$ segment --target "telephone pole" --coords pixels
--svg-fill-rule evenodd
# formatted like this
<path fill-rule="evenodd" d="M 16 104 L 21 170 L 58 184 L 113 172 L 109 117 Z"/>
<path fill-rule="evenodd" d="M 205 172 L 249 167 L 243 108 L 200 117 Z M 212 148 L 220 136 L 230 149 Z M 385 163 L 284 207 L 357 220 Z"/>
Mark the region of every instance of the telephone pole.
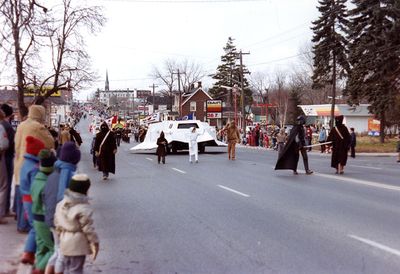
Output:
<path fill-rule="evenodd" d="M 243 118 L 242 127 L 242 134 L 245 134 L 246 126 L 245 113 L 245 109 L 244 90 L 244 73 L 249 74 L 249 72 L 248 71 L 244 72 L 243 67 L 243 55 L 248 55 L 251 53 L 249 52 L 243 53 L 241 49 L 240 52 L 238 54 L 238 58 L 240 61 L 240 74 L 241 94 L 242 114 Z"/>
<path fill-rule="evenodd" d="M 181 82 L 180 78 L 181 74 L 186 74 L 185 72 L 181 73 L 179 69 L 178 68 L 177 72 L 172 72 L 172 75 L 177 74 L 178 76 L 178 85 L 179 101 L 179 109 L 178 107 L 179 112 L 179 116 L 183 115 L 182 114 L 182 110 L 181 106 L 182 102 L 182 97 L 181 88 L 180 84 Z"/>
<path fill-rule="evenodd" d="M 155 88 L 158 87 L 158 86 L 153 83 L 152 86 L 150 86 L 148 87 L 152 88 L 153 91 L 152 96 L 153 112 L 154 114 L 155 110 Z"/>

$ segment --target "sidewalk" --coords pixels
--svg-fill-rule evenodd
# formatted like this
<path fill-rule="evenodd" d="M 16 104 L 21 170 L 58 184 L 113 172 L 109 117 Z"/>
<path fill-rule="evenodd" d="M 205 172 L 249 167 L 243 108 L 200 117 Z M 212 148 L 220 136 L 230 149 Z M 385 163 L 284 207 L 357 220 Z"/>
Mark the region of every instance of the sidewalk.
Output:
<path fill-rule="evenodd" d="M 6 219 L 9 223 L 4 225 L 0 225 L 0 274 L 13 274 L 17 272 L 19 265 L 19 258 L 22 253 L 25 239 L 28 234 L 22 234 L 17 232 L 16 225 L 16 221 L 11 217 Z"/>

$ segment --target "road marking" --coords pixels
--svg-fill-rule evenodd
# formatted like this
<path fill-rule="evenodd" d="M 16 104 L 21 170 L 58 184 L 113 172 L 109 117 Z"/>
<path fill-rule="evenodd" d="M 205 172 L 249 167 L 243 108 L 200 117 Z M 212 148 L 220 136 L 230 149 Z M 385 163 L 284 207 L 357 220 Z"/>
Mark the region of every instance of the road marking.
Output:
<path fill-rule="evenodd" d="M 219 187 L 232 192 L 239 195 L 246 197 L 250 197 L 250 195 L 240 192 L 225 186 L 221 185 L 216 185 Z"/>
<path fill-rule="evenodd" d="M 181 173 L 186 174 L 186 172 L 176 168 L 171 168 L 174 170 Z"/>
<path fill-rule="evenodd" d="M 398 250 L 384 245 L 373 241 L 371 240 L 356 236 L 357 235 L 348 235 L 348 237 L 349 237 L 374 247 L 385 251 L 393 254 L 400 257 L 400 251 Z"/>
<path fill-rule="evenodd" d="M 354 178 L 344 177 L 341 175 L 333 175 L 318 173 L 314 173 L 316 176 L 343 181 L 368 186 L 385 189 L 391 190 L 400 191 L 400 187 L 386 184 L 382 183 L 375 182 L 357 179 Z"/>
<path fill-rule="evenodd" d="M 148 159 L 146 160 L 153 161 L 153 159 L 151 158 L 145 158 Z"/>
<path fill-rule="evenodd" d="M 375 167 L 365 166 L 353 165 L 349 165 L 353 167 L 365 168 L 369 169 L 382 170 L 382 168 Z"/>

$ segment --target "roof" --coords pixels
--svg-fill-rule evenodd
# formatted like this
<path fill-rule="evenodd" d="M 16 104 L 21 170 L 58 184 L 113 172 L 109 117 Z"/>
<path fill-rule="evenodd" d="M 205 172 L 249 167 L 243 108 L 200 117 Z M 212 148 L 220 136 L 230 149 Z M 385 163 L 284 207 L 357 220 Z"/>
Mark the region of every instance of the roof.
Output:
<path fill-rule="evenodd" d="M 7 102 L 14 101 L 16 102 L 18 100 L 17 95 L 18 95 L 17 90 L 13 89 L 3 89 L 1 90 L 0 91 L 0 102 Z M 67 103 L 64 98 L 64 96 L 58 97 L 53 96 L 55 97 L 50 97 L 46 99 L 46 102 L 49 101 L 52 103 L 59 105 L 66 105 Z M 25 96 L 25 102 L 28 103 L 32 102 L 34 98 L 34 97 Z"/>
<path fill-rule="evenodd" d="M 354 117 L 360 117 L 373 116 L 373 114 L 368 110 L 369 104 L 361 104 L 357 106 L 352 106 L 345 104 L 336 104 L 334 114 L 336 116 L 341 115 L 349 117 L 349 116 Z M 331 116 L 331 104 L 322 104 L 320 105 L 298 105 L 302 110 L 306 116 Z"/>
<path fill-rule="evenodd" d="M 183 105 L 187 103 L 194 95 L 200 91 L 203 92 L 211 101 L 213 98 L 211 96 L 200 87 L 198 88 L 194 91 L 189 94 L 188 94 L 185 96 L 189 95 L 189 97 L 185 99 L 185 101 L 181 104 Z"/>

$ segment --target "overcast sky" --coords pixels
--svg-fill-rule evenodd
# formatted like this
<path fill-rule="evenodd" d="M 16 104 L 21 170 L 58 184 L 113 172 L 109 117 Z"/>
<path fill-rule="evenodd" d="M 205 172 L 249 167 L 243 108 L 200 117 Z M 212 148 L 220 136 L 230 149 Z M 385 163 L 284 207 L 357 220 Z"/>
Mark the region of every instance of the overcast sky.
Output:
<path fill-rule="evenodd" d="M 105 26 L 97 36 L 87 38 L 88 51 L 92 59 L 93 67 L 102 78 L 95 83 L 90 91 L 94 91 L 98 88 L 104 89 L 105 74 L 108 69 L 111 89 L 148 89 L 153 83 L 150 74 L 154 66 L 161 67 L 166 59 L 182 60 L 187 59 L 200 63 L 208 74 L 215 72 L 229 36 L 234 38 L 237 49 L 251 54 L 244 56 L 244 63 L 252 73 L 259 71 L 291 70 L 295 63 L 300 61 L 297 56 L 301 48 L 310 41 L 312 34 L 310 28 L 311 22 L 319 17 L 317 9 L 318 0 L 203 0 L 85 0 L 92 5 L 104 6 L 104 14 L 108 20 Z M 204 79 L 205 86 L 211 86 L 213 79 Z M 80 98 L 87 98 L 85 91 Z"/>
<path fill-rule="evenodd" d="M 153 66 L 161 67 L 165 59 L 174 59 L 181 60 L 186 58 L 197 62 L 203 66 L 207 73 L 215 72 L 229 36 L 233 37 L 238 50 L 251 53 L 244 57 L 244 63 L 251 72 L 262 71 L 273 71 L 277 69 L 289 70 L 298 59 L 299 49 L 310 41 L 312 34 L 310 30 L 311 22 L 319 16 L 317 9 L 318 0 L 221 1 L 215 0 L 196 1 L 182 0 L 139 1 L 133 0 L 88 0 L 94 4 L 102 5 L 108 21 L 102 32 L 95 37 L 88 38 L 88 48 L 95 68 L 103 79 L 96 83 L 93 90 L 99 88 L 103 89 L 106 69 L 108 70 L 111 89 L 123 89 L 127 88 L 148 89 L 153 82 L 149 75 Z M 205 79 L 206 84 L 212 84 L 210 79 Z"/>

